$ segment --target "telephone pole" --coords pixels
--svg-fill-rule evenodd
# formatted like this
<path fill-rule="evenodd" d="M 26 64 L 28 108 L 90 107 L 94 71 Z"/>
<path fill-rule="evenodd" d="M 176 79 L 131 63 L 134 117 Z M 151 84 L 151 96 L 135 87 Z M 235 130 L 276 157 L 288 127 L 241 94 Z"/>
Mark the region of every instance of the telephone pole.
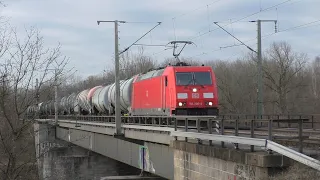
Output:
<path fill-rule="evenodd" d="M 275 24 L 275 32 L 277 32 L 277 25 L 276 27 L 277 20 L 258 20 L 249 22 L 257 22 L 257 62 L 258 77 L 257 78 L 257 119 L 262 118 L 263 110 L 263 76 L 262 59 L 262 55 L 261 36 L 261 22 L 274 22 Z"/>
<path fill-rule="evenodd" d="M 258 20 L 257 23 L 257 38 L 258 42 L 257 44 L 258 56 L 258 60 L 257 64 L 258 66 L 258 87 L 257 92 L 258 90 L 257 99 L 257 114 L 259 119 L 261 117 L 263 112 L 263 80 L 262 63 L 262 55 L 261 38 L 261 20 Z"/>
<path fill-rule="evenodd" d="M 115 86 L 116 94 L 115 113 L 115 118 L 116 130 L 115 135 L 122 135 L 121 130 L 121 121 L 120 102 L 120 86 L 119 67 L 119 58 L 118 39 L 118 23 L 125 23 L 125 21 L 121 21 L 115 20 L 113 21 L 97 21 L 98 25 L 102 22 L 112 22 L 114 23 L 115 33 Z"/>

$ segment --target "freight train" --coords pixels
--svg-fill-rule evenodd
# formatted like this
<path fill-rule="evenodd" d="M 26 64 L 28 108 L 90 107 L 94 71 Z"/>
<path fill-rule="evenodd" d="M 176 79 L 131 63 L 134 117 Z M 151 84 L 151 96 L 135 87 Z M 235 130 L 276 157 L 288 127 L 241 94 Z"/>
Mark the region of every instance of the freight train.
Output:
<path fill-rule="evenodd" d="M 120 104 L 121 114 L 133 116 L 165 116 L 188 115 L 207 115 L 218 116 L 219 112 L 217 87 L 215 74 L 210 66 L 192 66 L 185 63 L 178 63 L 175 65 L 169 65 L 165 67 L 151 70 L 145 73 L 136 75 L 130 78 L 120 81 Z M 73 93 L 67 96 L 63 97 L 58 102 L 58 109 L 59 115 L 115 115 L 115 83 L 104 86 L 97 86 L 90 89 L 86 89 L 78 93 Z M 26 110 L 28 114 L 35 114 L 36 111 L 40 115 L 54 115 L 55 111 L 54 106 L 54 100 L 50 100 L 30 107 Z"/>

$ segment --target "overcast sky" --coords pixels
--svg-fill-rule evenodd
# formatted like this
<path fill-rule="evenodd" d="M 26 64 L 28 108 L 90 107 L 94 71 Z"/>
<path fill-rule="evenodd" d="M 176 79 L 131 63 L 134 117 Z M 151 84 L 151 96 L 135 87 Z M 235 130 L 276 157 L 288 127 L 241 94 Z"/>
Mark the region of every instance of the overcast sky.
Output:
<path fill-rule="evenodd" d="M 5 0 L 6 7 L 2 9 L 2 15 L 10 17 L 10 23 L 23 31 L 24 26 L 37 26 L 45 38 L 46 45 L 53 46 L 60 42 L 62 46 L 63 53 L 71 59 L 69 67 L 75 67 L 83 77 L 100 73 L 112 65 L 114 46 L 114 25 L 109 23 L 97 25 L 97 20 L 122 20 L 130 22 L 151 22 L 149 23 L 133 23 L 121 24 L 119 28 L 120 50 L 128 46 L 153 27 L 159 20 L 163 23 L 145 37 L 139 43 L 158 45 L 165 44 L 173 40 L 192 40 L 196 45 L 187 46 L 181 54 L 185 57 L 191 57 L 202 60 L 219 59 L 234 59 L 241 56 L 250 50 L 242 46 L 219 49 L 222 47 L 239 43 L 212 23 L 217 21 L 230 32 L 256 50 L 257 23 L 250 23 L 249 20 L 264 19 L 278 20 L 278 30 L 280 31 L 311 22 L 316 22 L 298 29 L 275 34 L 263 38 L 262 45 L 264 50 L 274 41 L 286 41 L 290 43 L 295 51 L 308 53 L 310 60 L 320 54 L 319 50 L 320 46 L 320 19 L 320 0 L 200 0 L 96 0 Z M 164 51 L 165 47 L 145 47 L 145 53 L 153 57 L 159 62 L 166 57 L 172 57 L 172 49 Z M 274 23 L 269 22 L 262 25 L 262 36 L 274 33 Z M 139 48 L 135 46 L 130 49 L 133 53 Z M 230 21 L 240 20 L 240 21 L 230 24 Z"/>

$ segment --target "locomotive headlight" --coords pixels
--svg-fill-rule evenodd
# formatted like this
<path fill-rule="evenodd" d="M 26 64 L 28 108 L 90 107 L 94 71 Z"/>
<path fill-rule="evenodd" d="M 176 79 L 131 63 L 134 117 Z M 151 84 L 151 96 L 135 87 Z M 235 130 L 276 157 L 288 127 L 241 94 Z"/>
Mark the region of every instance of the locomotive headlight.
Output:
<path fill-rule="evenodd" d="M 177 104 L 181 107 L 183 104 L 184 103 L 180 102 Z"/>
<path fill-rule="evenodd" d="M 194 87 L 192 91 L 194 92 L 197 92 L 197 89 L 195 88 Z"/>
<path fill-rule="evenodd" d="M 211 102 L 209 102 L 208 105 L 211 106 L 214 104 Z"/>

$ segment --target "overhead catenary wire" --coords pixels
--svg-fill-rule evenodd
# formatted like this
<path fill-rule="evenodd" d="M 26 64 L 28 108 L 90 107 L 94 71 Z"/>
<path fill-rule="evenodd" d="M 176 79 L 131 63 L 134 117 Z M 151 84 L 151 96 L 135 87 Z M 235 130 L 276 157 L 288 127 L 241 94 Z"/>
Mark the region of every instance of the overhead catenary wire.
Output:
<path fill-rule="evenodd" d="M 266 11 L 270 10 L 274 8 L 282 5 L 290 1 L 293 1 L 291 0 L 287 0 L 285 1 L 284 1 L 280 3 L 274 5 L 261 10 L 262 11 L 258 11 L 243 17 L 231 22 L 226 24 L 225 26 L 224 24 L 224 27 L 236 22 L 238 22 L 242 20 L 252 16 L 260 13 Z M 203 33 L 197 36 L 193 37 L 188 40 L 191 40 L 196 39 L 207 34 L 219 29 L 220 28 L 215 28 L 217 29 L 210 30 Z M 210 23 L 212 24 L 215 22 Z"/>
<path fill-rule="evenodd" d="M 174 37 L 176 41 L 175 19 L 178 17 L 185 16 L 185 15 L 193 13 L 195 11 L 197 11 L 206 7 L 208 11 L 209 5 L 211 5 L 217 3 L 222 0 L 216 0 L 211 3 L 204 5 L 201 6 L 192 10 L 187 13 L 183 13 L 179 15 L 175 16 L 171 18 L 174 31 Z M 288 2 L 292 0 L 287 0 L 283 2 L 277 4 L 261 10 L 261 11 L 256 12 L 252 14 L 246 16 L 242 18 L 235 21 L 233 21 L 226 25 L 226 26 L 233 23 L 238 22 L 248 17 L 252 16 L 261 12 L 269 10 L 274 8 L 275 7 L 279 6 Z M 199 32 L 199 35 L 195 37 L 190 39 L 197 39 L 195 38 L 200 37 L 213 31 L 219 29 L 219 28 L 212 30 L 211 31 L 210 27 L 212 24 L 213 23 L 209 24 L 209 29 L 207 33 L 201 34 L 201 32 Z M 209 11 L 208 14 L 208 20 L 210 20 L 209 15 Z M 163 21 L 162 21 L 163 23 L 165 22 Z M 158 54 L 157 52 L 156 54 Z"/>
<path fill-rule="evenodd" d="M 194 9 L 187 12 L 188 13 L 183 13 L 170 18 L 172 21 L 172 23 L 174 31 L 174 39 L 176 40 L 175 24 L 175 20 L 176 18 L 190 14 L 194 12 L 202 9 L 207 7 L 208 9 L 209 7 L 209 6 L 219 2 L 219 1 L 223 1 L 221 0 L 214 0 L 214 1 L 208 4 L 200 6 Z M 169 19 L 165 18 L 164 18 L 162 22 L 163 23 L 167 23 L 166 21 L 170 19 L 168 18 Z M 210 19 L 209 17 L 209 13 L 208 16 L 208 20 Z M 209 28 L 210 30 L 210 25 Z"/>
<path fill-rule="evenodd" d="M 139 44 L 135 43 L 134 45 L 141 46 L 160 46 L 165 47 L 168 45 L 154 44 Z"/>
<path fill-rule="evenodd" d="M 302 24 L 288 28 L 283 30 L 279 30 L 276 32 L 264 35 L 261 37 L 264 39 L 271 36 L 275 34 L 284 32 L 291 31 L 298 29 L 300 29 L 304 27 L 305 28 L 309 27 L 311 27 L 306 25 L 308 25 L 313 24 L 319 22 L 320 22 L 320 18 L 319 20 L 317 20 L 310 22 Z M 256 38 L 252 39 L 246 41 L 244 42 L 248 42 L 254 40 L 256 40 L 254 39 Z M 243 44 L 239 44 L 237 45 L 232 45 L 234 46 L 238 46 Z M 319 25 L 320 25 L 320 24 L 316 24 Z M 306 27 L 303 26 L 308 26 Z"/>
<path fill-rule="evenodd" d="M 224 27 L 237 22 L 249 22 L 247 21 L 242 21 L 242 20 L 254 15 L 258 14 L 262 12 L 268 11 L 274 9 L 275 7 L 277 11 L 285 6 L 293 4 L 302 0 L 286 0 L 276 4 L 272 5 L 263 9 L 262 8 L 258 11 L 251 14 L 245 16 L 239 19 L 229 22 L 225 25 L 222 27 Z M 202 6 L 189 11 L 187 13 L 183 13 L 172 18 L 169 18 L 172 20 L 173 18 L 177 19 L 176 18 L 187 15 L 204 8 L 207 7 L 207 11 L 209 7 L 209 6 L 218 2 L 220 1 L 218 0 L 215 1 L 209 4 L 203 5 Z M 207 32 L 202 33 L 201 34 L 202 30 L 200 31 L 198 36 L 192 37 L 191 36 L 190 40 L 198 38 L 218 29 L 220 28 L 212 29 L 211 28 L 212 22 L 207 29 Z M 163 51 L 153 53 L 153 56 L 162 52 L 164 51 L 162 50 Z M 208 20 L 210 20 L 209 13 L 208 11 Z M 240 45 L 236 44 L 232 46 L 238 46 Z M 287 3 L 291 1 L 292 3 L 289 4 Z M 278 11 L 277 13 L 277 20 L 278 18 Z M 225 47 L 220 47 L 220 49 L 223 48 Z M 168 23 L 163 21 L 162 21 L 164 23 Z"/>
<path fill-rule="evenodd" d="M 222 0 L 214 0 L 213 2 L 205 5 L 200 6 L 192 10 L 188 11 L 188 13 L 183 13 L 173 17 L 173 18 L 170 18 L 173 19 L 174 18 L 175 19 L 178 17 L 184 16 L 190 14 L 194 12 L 202 9 L 209 6 L 210 5 L 214 4 Z"/>
<path fill-rule="evenodd" d="M 174 47 L 170 48 L 166 48 L 160 51 L 153 53 L 152 52 L 152 56 L 154 56 L 168 50 L 173 48 Z"/>
<path fill-rule="evenodd" d="M 267 34 L 263 36 L 262 37 L 262 38 L 266 38 L 278 33 L 282 33 L 284 32 L 291 31 L 304 28 L 312 27 L 310 26 L 309 26 L 306 25 L 309 25 L 320 22 L 320 18 L 319 20 L 317 20 L 309 22 L 295 26 L 282 30 L 278 30 L 278 31 L 273 33 Z M 320 25 L 320 24 L 316 24 L 316 25 Z M 303 26 L 307 26 L 305 27 Z M 250 41 L 252 41 L 251 39 Z"/>
<path fill-rule="evenodd" d="M 156 22 L 159 24 L 156 25 L 142 36 L 137 40 L 129 46 L 119 53 L 119 55 L 120 55 L 128 50 L 130 49 L 128 48 L 130 48 L 136 43 L 144 37 L 150 32 L 162 23 L 160 22 Z"/>
<path fill-rule="evenodd" d="M 243 42 L 227 31 L 222 27 L 220 25 L 219 26 L 217 22 L 214 22 L 214 23 L 226 32 L 237 40 L 244 45 L 250 50 L 256 53 L 257 53 L 257 52 Z"/>
<path fill-rule="evenodd" d="M 173 20 L 172 21 L 172 23 L 174 30 L 174 37 L 176 41 L 175 26 L 174 19 L 176 19 L 178 17 L 184 16 L 192 13 L 199 10 L 205 8 L 206 6 L 208 11 L 209 5 L 211 5 L 217 3 L 222 0 L 214 0 L 213 2 L 205 5 L 203 5 L 192 10 L 188 11 L 188 13 L 183 13 L 179 15 L 175 16 L 169 19 Z M 158 52 L 152 53 L 153 56 L 157 55 L 155 54 L 160 54 L 160 53 L 165 51 L 171 48 L 167 48 L 167 49 L 162 50 Z M 208 13 L 208 21 L 210 20 L 209 11 Z M 160 27 L 164 32 L 164 30 L 160 25 Z M 209 26 L 209 31 L 210 29 L 210 24 Z M 161 22 L 164 23 L 164 21 Z M 165 18 L 164 20 L 166 21 Z"/>
<path fill-rule="evenodd" d="M 287 28 L 283 30 L 279 30 L 276 32 L 268 34 L 263 35 L 262 38 L 263 39 L 267 38 L 273 35 L 280 33 L 291 31 L 299 29 L 311 27 L 306 25 L 310 25 L 318 22 L 320 23 L 320 19 L 318 20 L 317 20 L 309 22 L 295 26 L 288 28 Z M 219 51 L 223 49 L 224 49 L 237 46 L 241 46 L 244 44 L 235 44 L 233 45 L 229 45 L 215 49 L 211 51 L 204 52 L 191 57 L 191 58 L 200 56 L 214 52 Z M 250 39 L 242 42 L 246 42 L 246 43 L 251 41 L 256 40 L 256 38 L 252 38 L 254 39 Z M 317 24 L 315 25 L 320 25 L 320 24 Z M 307 27 L 303 27 L 306 26 L 307 26 Z"/>
<path fill-rule="evenodd" d="M 143 21 L 140 22 L 136 21 L 137 22 L 133 21 L 125 21 L 125 23 L 129 23 L 138 24 L 149 24 L 160 23 L 158 22 L 148 21 L 150 22 L 146 21 L 145 22 Z"/>

